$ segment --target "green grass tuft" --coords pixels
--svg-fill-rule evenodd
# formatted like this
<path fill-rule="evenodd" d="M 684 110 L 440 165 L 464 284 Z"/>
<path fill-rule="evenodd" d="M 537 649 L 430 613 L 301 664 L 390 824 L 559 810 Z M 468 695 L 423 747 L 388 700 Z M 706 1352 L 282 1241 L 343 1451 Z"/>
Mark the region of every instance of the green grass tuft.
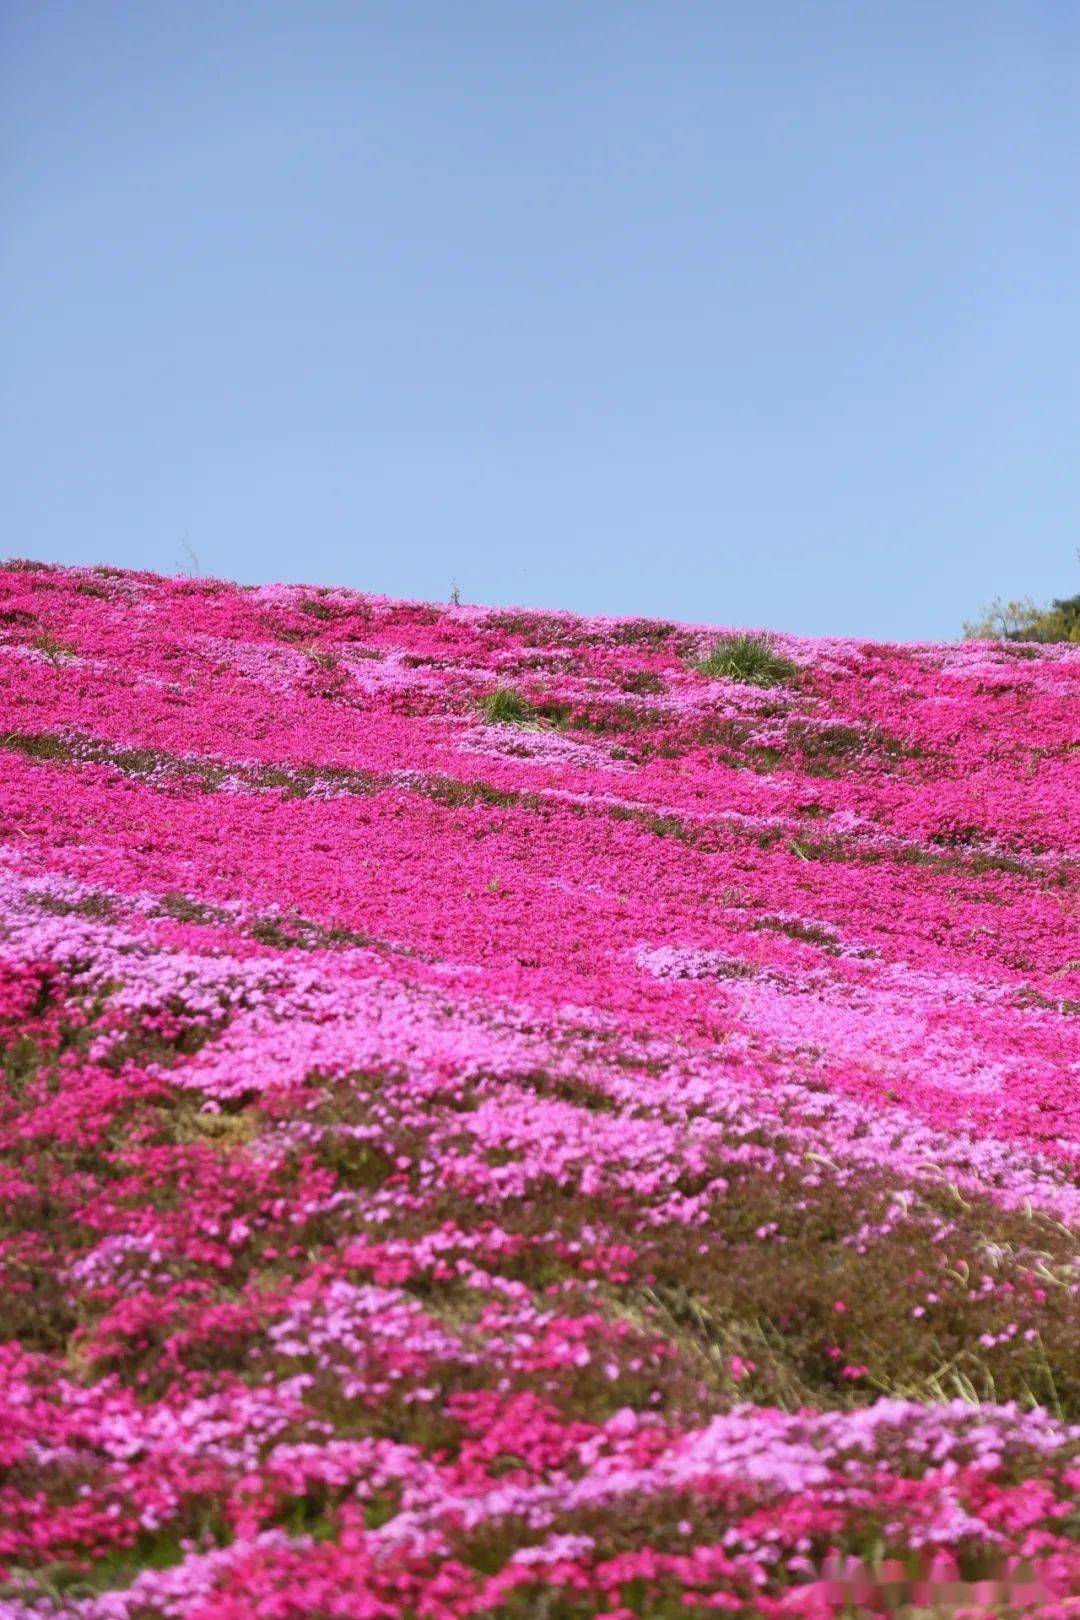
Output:
<path fill-rule="evenodd" d="M 62 658 L 75 656 L 77 650 L 73 645 L 54 636 L 48 630 L 44 630 L 30 640 L 30 646 L 34 649 L 43 653 L 55 667 L 59 665 Z"/>
<path fill-rule="evenodd" d="M 695 667 L 701 673 L 712 678 L 724 678 L 763 687 L 771 687 L 788 681 L 798 673 L 797 666 L 777 653 L 771 638 L 766 635 L 746 633 L 720 637 L 709 652 Z"/>
<path fill-rule="evenodd" d="M 486 694 L 481 701 L 482 712 L 488 723 L 523 725 L 528 723 L 534 718 L 531 706 L 514 688 L 502 686 Z"/>

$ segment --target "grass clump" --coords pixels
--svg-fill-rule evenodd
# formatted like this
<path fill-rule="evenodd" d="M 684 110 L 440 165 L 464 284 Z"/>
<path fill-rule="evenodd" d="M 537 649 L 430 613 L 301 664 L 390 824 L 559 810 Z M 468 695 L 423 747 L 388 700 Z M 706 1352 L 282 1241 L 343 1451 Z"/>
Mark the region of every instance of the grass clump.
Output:
<path fill-rule="evenodd" d="M 56 668 L 65 657 L 75 657 L 77 649 L 72 644 L 54 636 L 49 630 L 44 630 L 30 640 L 30 645 L 34 650 L 42 652 Z"/>
<path fill-rule="evenodd" d="M 695 667 L 701 673 L 711 678 L 724 678 L 763 687 L 779 685 L 797 675 L 797 666 L 777 652 L 770 636 L 763 634 L 740 633 L 719 638 L 708 653 Z"/>
<path fill-rule="evenodd" d="M 70 760 L 73 756 L 73 751 L 69 742 L 56 734 L 46 733 L 37 734 L 14 731 L 4 735 L 0 741 L 0 746 L 22 754 L 28 758 L 46 760 Z"/>
<path fill-rule="evenodd" d="M 486 694 L 481 700 L 481 709 L 487 723 L 498 724 L 526 725 L 534 719 L 532 707 L 516 689 L 508 686 L 501 686 Z"/>

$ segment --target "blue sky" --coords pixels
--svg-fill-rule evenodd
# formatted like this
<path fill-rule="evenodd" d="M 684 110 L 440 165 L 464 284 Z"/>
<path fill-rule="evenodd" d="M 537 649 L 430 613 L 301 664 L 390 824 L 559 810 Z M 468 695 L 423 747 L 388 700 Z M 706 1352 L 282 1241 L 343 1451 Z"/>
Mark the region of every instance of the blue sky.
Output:
<path fill-rule="evenodd" d="M 464 3 L 7 0 L 0 14 L 0 176 L 3 354 L 0 451 L 11 555 L 182 570 L 192 548 L 204 573 L 249 580 L 302 579 L 412 596 L 548 606 L 905 639 L 951 635 L 992 594 L 1074 592 L 1080 503 L 1080 7 L 1022 0 L 883 4 L 476 0 Z"/>

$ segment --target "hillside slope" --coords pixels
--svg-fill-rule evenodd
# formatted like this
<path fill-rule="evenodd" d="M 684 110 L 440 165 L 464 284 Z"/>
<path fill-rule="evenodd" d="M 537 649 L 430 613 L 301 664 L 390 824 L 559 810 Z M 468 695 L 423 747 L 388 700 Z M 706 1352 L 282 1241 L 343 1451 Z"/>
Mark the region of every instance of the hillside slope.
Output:
<path fill-rule="evenodd" d="M 0 1122 L 0 1620 L 54 1614 L 113 1620 L 346 1617 L 828 1615 L 853 1597 L 834 1560 L 894 1577 L 889 1603 L 925 1600 L 939 1578 L 1011 1580 L 1017 1558 L 1037 1562 L 1009 1599 L 1023 1613 L 1075 1614 L 1080 1342 L 1077 1295 L 1080 930 L 1076 925 L 1080 648 L 896 645 L 776 638 L 760 684 L 700 669 L 718 634 L 701 627 L 420 605 L 319 589 L 263 588 L 16 563 L 0 574 L 0 1016 L 6 1063 Z"/>

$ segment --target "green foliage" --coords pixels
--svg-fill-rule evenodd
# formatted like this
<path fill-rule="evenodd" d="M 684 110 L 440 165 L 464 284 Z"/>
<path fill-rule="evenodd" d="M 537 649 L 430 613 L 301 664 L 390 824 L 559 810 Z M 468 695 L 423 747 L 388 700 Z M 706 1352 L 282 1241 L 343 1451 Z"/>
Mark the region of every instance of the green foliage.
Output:
<path fill-rule="evenodd" d="M 501 686 L 486 694 L 481 701 L 481 706 L 485 719 L 490 723 L 520 725 L 528 724 L 533 718 L 532 708 L 525 699 L 516 689 L 506 686 Z"/>
<path fill-rule="evenodd" d="M 0 746 L 33 759 L 48 760 L 67 760 L 73 757 L 72 747 L 67 741 L 58 735 L 48 733 L 36 734 L 13 731 L 0 738 Z"/>
<path fill-rule="evenodd" d="M 43 653 L 54 666 L 58 666 L 63 658 L 76 656 L 76 648 L 70 643 L 53 636 L 48 630 L 44 630 L 30 640 L 30 646 L 34 649 Z"/>
<path fill-rule="evenodd" d="M 797 666 L 777 653 L 769 635 L 744 633 L 720 637 L 706 656 L 696 664 L 697 671 L 711 678 L 723 678 L 764 687 L 779 685 L 793 678 L 797 673 Z"/>
<path fill-rule="evenodd" d="M 965 622 L 963 632 L 964 640 L 1000 640 L 1022 643 L 1052 644 L 1061 643 L 1080 643 L 1080 595 L 1053 600 L 1049 606 L 1040 608 L 1030 597 L 1008 602 L 996 597 L 977 620 Z"/>

